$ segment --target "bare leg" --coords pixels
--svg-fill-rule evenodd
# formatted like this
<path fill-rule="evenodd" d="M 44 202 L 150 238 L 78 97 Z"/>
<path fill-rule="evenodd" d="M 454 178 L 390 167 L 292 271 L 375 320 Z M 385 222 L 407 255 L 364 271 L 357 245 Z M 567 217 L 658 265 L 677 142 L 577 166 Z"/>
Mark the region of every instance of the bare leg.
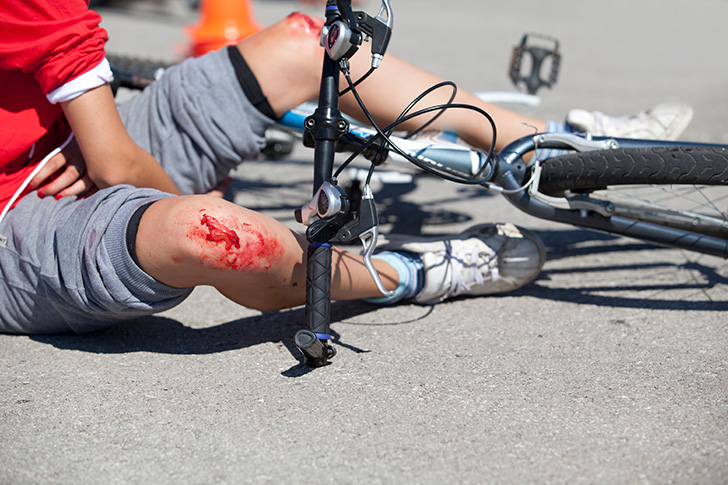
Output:
<path fill-rule="evenodd" d="M 379 123 L 393 121 L 414 98 L 434 85 L 444 80 L 394 56 L 386 56 L 380 67 L 366 80 L 357 89 L 367 108 Z M 498 131 L 495 150 L 500 150 L 510 142 L 534 132 L 533 128 L 523 124 L 525 122 L 536 127 L 540 131 L 545 131 L 547 122 L 532 119 L 481 100 L 473 94 L 459 88 L 454 103 L 473 105 L 481 108 L 493 117 Z M 455 132 L 464 140 L 474 146 L 488 148 L 491 144 L 492 127 L 483 116 L 471 110 L 457 109 L 449 109 L 432 125 L 434 129 Z M 448 103 L 452 91 L 446 87 L 430 94 L 421 101 L 413 110 Z M 369 69 L 370 58 L 365 51 L 352 58 L 352 80 L 355 81 Z M 343 110 L 361 120 L 360 108 L 352 94 L 346 94 L 341 102 Z M 412 120 L 409 124 L 402 125 L 404 130 L 414 130 L 429 119 L 427 115 Z"/>
<path fill-rule="evenodd" d="M 275 113 L 280 115 L 301 103 L 316 97 L 319 89 L 322 61 L 324 53 L 319 44 L 320 21 L 301 14 L 294 14 L 242 42 L 237 46 L 254 72 Z M 391 55 L 387 55 L 381 65 L 373 75 L 361 84 L 358 89 L 368 108 L 378 122 L 386 124 L 394 120 L 407 105 L 419 94 L 442 79 Z M 473 94 L 460 90 L 455 102 L 481 107 L 493 117 L 498 129 L 497 150 L 516 139 L 533 133 L 533 129 L 521 123 L 526 122 L 541 131 L 545 130 L 546 122 L 525 117 L 513 112 L 482 101 Z M 433 124 L 434 129 L 454 131 L 474 146 L 489 147 L 491 142 L 491 128 L 483 117 L 469 110 L 449 110 Z M 352 79 L 356 80 L 368 70 L 370 59 L 365 47 L 352 58 Z M 441 104 L 448 100 L 450 93 L 447 88 L 426 97 L 420 107 Z M 348 93 L 341 101 L 342 110 L 361 119 L 362 115 L 352 95 Z M 416 119 L 402 129 L 414 129 L 427 119 Z"/>
<path fill-rule="evenodd" d="M 230 299 L 244 306 L 261 310 L 274 310 L 301 305 L 305 300 L 307 242 L 282 224 L 268 217 L 212 196 L 196 195 L 164 199 L 151 205 L 142 217 L 136 241 L 137 255 L 142 269 L 161 282 L 174 287 L 213 286 Z M 336 300 L 355 299 L 381 296 L 360 257 L 335 247 L 332 262 L 332 298 Z M 376 266 L 388 290 L 396 288 L 398 281 L 397 273 L 391 266 L 381 261 L 375 261 Z"/>

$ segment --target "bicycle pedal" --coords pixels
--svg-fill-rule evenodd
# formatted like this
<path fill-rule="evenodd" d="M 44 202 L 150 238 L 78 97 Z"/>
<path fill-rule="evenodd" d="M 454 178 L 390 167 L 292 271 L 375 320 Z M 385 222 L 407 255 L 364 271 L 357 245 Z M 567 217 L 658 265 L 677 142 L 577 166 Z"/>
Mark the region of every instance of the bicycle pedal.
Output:
<path fill-rule="evenodd" d="M 543 86 L 550 88 L 557 82 L 561 59 L 558 40 L 550 36 L 530 33 L 523 36 L 519 45 L 515 46 L 513 49 L 509 73 L 509 77 L 517 88 L 521 83 L 525 86 L 529 94 L 534 94 Z M 548 77 L 544 78 L 541 74 L 546 62 L 550 62 Z M 526 62 L 530 65 L 530 72 L 523 74 L 524 66 Z M 533 44 L 535 39 L 538 44 Z"/>

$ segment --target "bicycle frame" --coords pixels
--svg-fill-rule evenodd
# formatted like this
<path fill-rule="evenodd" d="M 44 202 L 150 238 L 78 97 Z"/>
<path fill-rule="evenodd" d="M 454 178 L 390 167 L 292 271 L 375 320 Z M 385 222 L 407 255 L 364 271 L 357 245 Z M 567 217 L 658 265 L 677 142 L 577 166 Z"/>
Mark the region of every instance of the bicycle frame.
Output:
<path fill-rule="evenodd" d="M 513 142 L 497 154 L 492 167 L 484 170 L 491 175 L 483 185 L 501 191 L 503 196 L 521 211 L 538 218 L 634 238 L 657 244 L 728 258 L 728 247 L 723 239 L 616 216 L 608 203 L 585 196 L 555 197 L 538 192 L 538 173 L 533 178 L 535 183 L 525 188 L 528 168 L 522 157 L 538 148 L 551 148 L 583 151 L 605 149 L 652 147 L 714 147 L 719 145 L 699 143 L 598 137 L 590 138 L 574 134 L 548 134 L 544 133 L 525 137 Z M 482 152 L 470 149 L 462 145 L 443 145 L 442 147 L 391 136 L 393 141 L 420 160 L 439 170 L 449 171 L 467 177 L 474 177 L 485 165 Z M 305 107 L 289 112 L 281 121 L 283 127 L 300 131 L 301 117 Z M 352 123 L 351 133 L 361 139 L 361 143 L 376 135 L 375 131 Z"/>

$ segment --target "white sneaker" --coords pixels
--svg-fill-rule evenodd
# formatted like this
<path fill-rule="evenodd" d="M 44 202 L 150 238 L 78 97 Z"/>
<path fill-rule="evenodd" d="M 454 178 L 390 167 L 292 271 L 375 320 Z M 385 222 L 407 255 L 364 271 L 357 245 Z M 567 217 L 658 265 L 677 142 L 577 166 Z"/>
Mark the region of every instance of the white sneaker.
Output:
<path fill-rule="evenodd" d="M 686 105 L 666 103 L 656 106 L 635 116 L 612 117 L 597 111 L 591 112 L 579 109 L 569 111 L 566 118 L 566 122 L 577 130 L 597 136 L 605 136 L 627 138 L 664 140 L 676 140 L 682 133 L 691 121 L 693 114 L 692 108 Z"/>
<path fill-rule="evenodd" d="M 508 292 L 521 287 L 533 280 L 539 273 L 546 258 L 544 246 L 539 237 L 529 231 L 518 228 L 512 224 L 484 224 L 472 227 L 458 235 L 446 240 L 430 238 L 421 238 L 413 241 L 410 236 L 402 242 L 391 241 L 377 250 L 402 251 L 413 253 L 420 257 L 424 267 L 424 286 L 418 294 L 407 300 L 423 304 L 431 304 L 461 295 L 486 295 Z"/>

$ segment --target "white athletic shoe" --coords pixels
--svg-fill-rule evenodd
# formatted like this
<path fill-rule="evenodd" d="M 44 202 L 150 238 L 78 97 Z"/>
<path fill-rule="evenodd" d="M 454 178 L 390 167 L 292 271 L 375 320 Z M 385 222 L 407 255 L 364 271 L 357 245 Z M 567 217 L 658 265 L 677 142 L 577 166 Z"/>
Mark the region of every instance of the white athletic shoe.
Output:
<path fill-rule="evenodd" d="M 566 122 L 577 130 L 597 136 L 605 136 L 627 138 L 664 140 L 676 140 L 686 128 L 692 119 L 693 113 L 692 108 L 686 105 L 666 103 L 656 106 L 635 116 L 612 117 L 597 111 L 591 112 L 575 108 L 567 113 Z"/>
<path fill-rule="evenodd" d="M 533 280 L 539 273 L 546 258 L 544 245 L 536 235 L 529 231 L 518 228 L 512 224 L 485 224 L 472 227 L 458 235 L 446 240 L 430 238 L 419 238 L 415 240 L 409 237 L 401 242 L 391 241 L 377 250 L 404 251 L 418 255 L 424 266 L 424 286 L 418 294 L 406 301 L 424 304 L 431 304 L 461 295 L 486 295 L 508 292 L 521 287 Z"/>

